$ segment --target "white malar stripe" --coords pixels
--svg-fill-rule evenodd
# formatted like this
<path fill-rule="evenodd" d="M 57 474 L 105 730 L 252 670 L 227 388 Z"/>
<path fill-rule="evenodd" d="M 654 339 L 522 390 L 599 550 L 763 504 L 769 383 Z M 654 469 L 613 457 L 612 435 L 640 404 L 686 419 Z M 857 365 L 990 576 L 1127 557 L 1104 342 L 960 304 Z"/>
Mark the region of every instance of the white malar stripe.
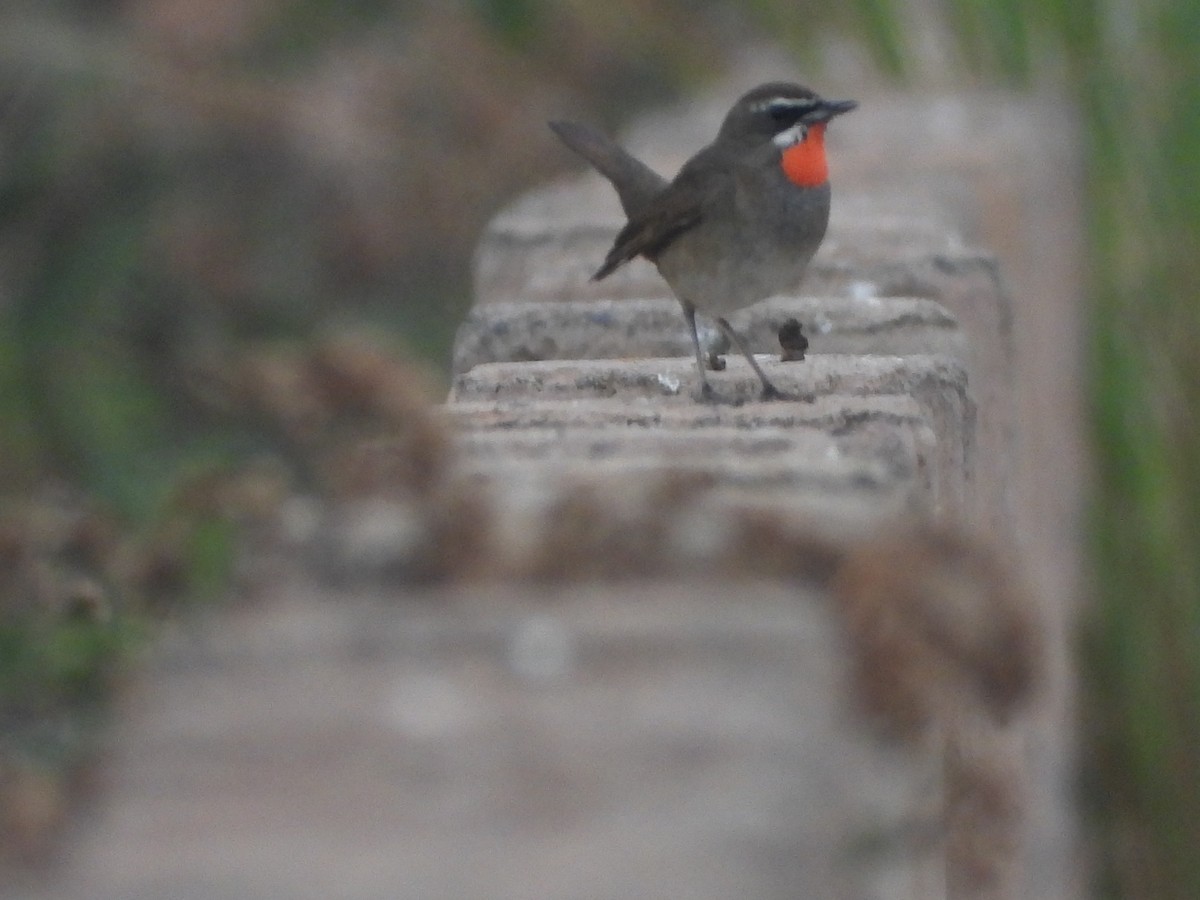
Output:
<path fill-rule="evenodd" d="M 782 150 L 791 147 L 804 141 L 807 135 L 808 128 L 802 123 L 798 123 L 774 135 L 772 141 L 775 145 Z"/>

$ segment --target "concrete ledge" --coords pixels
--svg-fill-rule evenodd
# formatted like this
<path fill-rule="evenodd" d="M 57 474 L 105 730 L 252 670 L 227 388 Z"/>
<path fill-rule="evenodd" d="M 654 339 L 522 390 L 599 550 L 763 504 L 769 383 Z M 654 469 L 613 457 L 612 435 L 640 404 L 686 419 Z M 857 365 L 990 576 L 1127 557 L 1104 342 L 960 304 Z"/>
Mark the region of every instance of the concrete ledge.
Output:
<path fill-rule="evenodd" d="M 603 301 L 492 303 L 475 306 L 458 330 L 454 347 L 453 371 L 459 373 L 486 362 L 561 359 L 608 359 L 692 356 L 692 345 L 677 302 L 670 299 Z M 789 317 L 800 321 L 810 339 L 810 353 L 897 355 L 944 354 L 966 358 L 966 344 L 953 316 L 936 302 L 920 298 L 862 296 L 840 298 L 797 296 L 771 298 L 736 314 L 731 321 L 756 353 L 779 353 L 778 330 Z"/>
<path fill-rule="evenodd" d="M 915 200 L 911 189 L 873 185 L 864 192 L 838 186 L 828 236 L 814 259 L 800 288 L 817 299 L 827 321 L 836 322 L 837 309 L 867 300 L 920 297 L 943 305 L 957 321 L 966 339 L 950 349 L 963 360 L 971 375 L 972 398 L 978 404 L 976 485 L 971 504 L 961 510 L 968 524 L 1015 540 L 1011 497 L 1014 450 L 1013 305 L 1000 280 L 994 255 L 968 246 L 955 229 L 954 197 L 939 191 Z M 491 221 L 479 243 L 475 259 L 476 309 L 495 304 L 671 300 L 669 289 L 651 264 L 636 259 L 599 283 L 589 280 L 624 220 L 610 188 L 598 178 L 590 175 L 554 183 L 521 198 Z M 556 356 L 544 342 L 523 348 L 533 357 Z M 486 357 L 464 348 L 456 368 Z M 892 351 L 942 352 L 948 348 L 911 348 L 902 341 Z M 920 182 L 922 191 L 938 180 L 931 175 Z M 889 345 L 881 341 L 867 352 L 886 350 Z M 861 352 L 852 341 L 843 348 L 848 352 Z M 660 136 L 666 144 L 677 138 L 668 133 Z M 682 355 L 674 343 L 670 355 Z"/>
<path fill-rule="evenodd" d="M 838 702 L 851 691 L 842 657 L 846 639 L 827 598 L 803 588 L 714 582 L 681 585 L 631 584 L 623 588 L 476 589 L 398 605 L 394 596 L 325 598 L 292 594 L 291 601 L 242 614 L 240 624 L 164 643 L 114 749 L 122 779 L 92 840 L 83 840 L 46 895 L 65 900 L 156 900 L 160 897 L 319 900 L 332 897 L 521 900 L 531 897 L 756 897 L 898 896 L 884 886 L 903 882 L 923 897 L 941 896 L 943 850 L 939 840 L 914 841 L 913 835 L 937 832 L 939 754 L 879 741 Z"/>
<path fill-rule="evenodd" d="M 766 427 L 752 430 L 726 426 L 716 426 L 699 430 L 664 428 L 649 430 L 637 429 L 577 428 L 564 432 L 553 432 L 543 428 L 511 429 L 503 431 L 476 431 L 458 436 L 455 441 L 459 466 L 471 467 L 501 457 L 516 461 L 553 462 L 557 460 L 589 460 L 599 462 L 607 460 L 646 459 L 711 460 L 722 456 L 749 461 L 759 461 L 796 456 L 821 459 L 835 459 L 843 455 L 835 438 L 817 429 L 789 429 Z"/>
<path fill-rule="evenodd" d="M 739 405 L 717 404 L 662 404 L 599 398 L 585 398 L 552 400 L 524 397 L 474 401 L 461 399 L 442 407 L 441 414 L 457 429 L 500 429 L 538 427 L 557 429 L 606 426 L 647 428 L 664 427 L 714 427 L 731 426 L 746 429 L 764 427 L 814 427 L 838 434 L 848 434 L 858 427 L 877 423 L 913 429 L 929 427 L 915 399 L 902 394 L 884 394 L 865 396 L 832 393 L 820 395 L 807 403 L 769 402 L 750 401 Z"/>
<path fill-rule="evenodd" d="M 850 394 L 863 396 L 901 394 L 912 397 L 931 426 L 937 442 L 935 482 L 938 509 L 949 511 L 964 510 L 972 475 L 974 444 L 974 405 L 967 392 L 967 377 L 962 365 L 950 357 L 882 357 L 815 356 L 799 364 L 760 360 L 780 390 L 796 395 Z M 696 404 L 697 376 L 692 361 L 684 359 L 630 361 L 618 364 L 606 361 L 499 363 L 483 365 L 456 377 L 451 393 L 454 401 L 620 397 L 634 406 L 652 398 L 661 405 Z M 748 401 L 758 396 L 758 382 L 743 359 L 730 358 L 727 370 L 709 375 L 715 391 L 726 401 Z M 806 404 L 784 402 L 772 404 L 786 408 Z"/>
<path fill-rule="evenodd" d="M 888 459 L 842 455 L 833 443 L 827 456 L 808 456 L 800 446 L 790 452 L 750 458 L 738 456 L 735 448 L 725 447 L 704 457 L 693 455 L 669 456 L 665 452 L 638 454 L 633 446 L 620 455 L 591 458 L 584 452 L 574 455 L 559 452 L 548 458 L 524 458 L 505 446 L 506 456 L 493 455 L 503 448 L 479 446 L 479 453 L 463 461 L 463 471 L 489 484 L 507 497 L 497 505 L 506 509 L 511 495 L 522 492 L 541 494 L 551 485 L 556 493 L 571 490 L 584 483 L 604 490 L 628 478 L 656 484 L 673 477 L 701 477 L 714 485 L 742 489 L 750 500 L 756 495 L 785 493 L 800 510 L 815 496 L 834 500 L 849 495 L 869 495 L 881 511 L 923 513 L 931 506 L 929 492 L 918 480 L 918 462 L 898 442 L 889 448 Z"/>

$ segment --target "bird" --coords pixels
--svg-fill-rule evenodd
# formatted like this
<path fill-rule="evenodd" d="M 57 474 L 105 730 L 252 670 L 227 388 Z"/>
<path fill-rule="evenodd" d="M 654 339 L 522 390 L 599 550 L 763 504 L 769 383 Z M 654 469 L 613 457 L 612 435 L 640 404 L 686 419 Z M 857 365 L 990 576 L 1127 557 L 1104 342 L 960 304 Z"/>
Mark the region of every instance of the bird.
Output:
<path fill-rule="evenodd" d="M 600 280 L 639 255 L 653 262 L 681 305 L 692 340 L 700 382 L 700 399 L 711 402 L 717 398 L 706 376 L 706 359 L 696 329 L 697 309 L 711 316 L 720 330 L 746 359 L 761 382 L 762 399 L 788 399 L 769 379 L 726 317 L 765 298 L 796 288 L 827 230 L 831 197 L 824 140 L 829 121 L 858 107 L 854 100 L 826 100 L 805 86 L 781 81 L 762 84 L 743 94 L 727 112 L 714 140 L 689 159 L 670 182 L 605 135 L 584 124 L 553 120 L 547 124 L 565 145 L 589 163 L 614 186 L 627 219 L 591 280 Z"/>

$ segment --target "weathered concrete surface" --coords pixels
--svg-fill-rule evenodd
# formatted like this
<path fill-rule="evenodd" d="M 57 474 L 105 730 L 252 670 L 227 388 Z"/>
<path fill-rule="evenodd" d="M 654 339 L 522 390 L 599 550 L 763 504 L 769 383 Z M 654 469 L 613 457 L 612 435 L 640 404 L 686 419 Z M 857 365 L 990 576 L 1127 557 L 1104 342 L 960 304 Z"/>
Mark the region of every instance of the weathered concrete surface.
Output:
<path fill-rule="evenodd" d="M 851 437 L 831 435 L 815 428 L 758 428 L 751 430 L 719 425 L 699 432 L 680 429 L 663 429 L 619 432 L 612 429 L 576 429 L 562 434 L 539 428 L 461 435 L 456 442 L 460 469 L 476 471 L 499 459 L 538 466 L 557 462 L 578 463 L 657 461 L 667 465 L 674 463 L 768 463 L 801 470 L 810 465 L 874 463 L 893 476 L 912 478 L 921 470 L 932 467 L 932 461 L 919 457 L 921 447 L 912 442 L 890 440 L 894 431 L 861 427 Z"/>
<path fill-rule="evenodd" d="M 464 471 L 498 471 L 488 460 L 510 465 L 506 478 L 515 483 L 546 485 L 547 463 L 557 459 L 559 476 L 565 468 L 596 476 L 596 461 L 609 461 L 626 476 L 635 469 L 684 467 L 718 476 L 727 467 L 743 487 L 771 472 L 761 466 L 738 473 L 741 464 L 769 458 L 780 467 L 770 480 L 775 484 L 809 485 L 802 502 L 808 508 L 828 507 L 827 499 L 844 512 L 848 494 L 875 494 L 863 501 L 876 507 L 874 519 L 906 508 L 934 513 L 939 505 L 940 463 L 936 436 L 917 402 L 906 395 L 855 396 L 832 394 L 817 397 L 812 403 L 749 402 L 739 405 L 669 404 L 611 399 L 461 401 L 446 405 L 444 412 L 459 434 L 455 444 Z M 523 460 L 532 467 L 526 474 L 517 469 Z M 800 500 L 794 491 L 780 496 Z M 947 477 L 962 478 L 956 468 Z"/>
<path fill-rule="evenodd" d="M 760 898 L 931 898 L 943 893 L 938 753 L 881 741 L 846 708 L 845 638 L 825 598 L 794 586 L 706 583 L 538 590 L 466 590 L 435 596 L 322 597 L 301 586 L 286 586 L 262 603 L 160 644 L 143 690 L 133 699 L 114 751 L 119 777 L 106 804 L 75 844 L 52 885 L 25 897 L 64 900 L 325 900 L 330 897 L 505 898 L 751 897 Z"/>
<path fill-rule="evenodd" d="M 764 358 L 759 361 L 780 390 L 795 396 L 903 394 L 914 399 L 929 422 L 937 441 L 936 484 L 938 510 L 963 514 L 973 500 L 970 488 L 974 462 L 974 404 L 966 390 L 966 372 L 954 359 L 939 357 L 848 357 L 827 355 L 813 357 L 801 363 L 781 363 Z M 569 397 L 619 397 L 635 404 L 648 401 L 694 404 L 699 382 L 693 361 L 683 358 L 614 363 L 610 360 L 484 364 L 456 377 L 452 391 L 452 401 L 510 400 L 518 398 L 559 400 Z M 748 401 L 758 396 L 758 381 L 745 361 L 730 357 L 726 371 L 709 374 L 710 382 L 720 398 L 729 401 Z"/>
<path fill-rule="evenodd" d="M 776 496 L 786 493 L 796 505 L 854 495 L 869 495 L 881 510 L 930 512 L 935 504 L 934 495 L 920 479 L 921 465 L 911 448 L 894 441 L 878 447 L 875 454 L 843 452 L 836 442 L 788 438 L 751 442 L 724 439 L 714 435 L 698 441 L 694 435 L 643 435 L 644 439 L 618 440 L 608 436 L 538 439 L 510 434 L 495 442 L 471 441 L 469 455 L 460 463 L 463 470 L 483 482 L 512 491 L 523 487 L 540 489 L 546 484 L 595 481 L 598 487 L 619 483 L 622 478 L 687 475 L 707 478 L 714 484 L 740 489 L 750 497 L 760 494 Z"/>
<path fill-rule="evenodd" d="M 750 463 L 777 462 L 784 467 L 815 460 L 834 461 L 847 456 L 835 438 L 816 429 L 761 428 L 753 431 L 726 427 L 713 427 L 697 432 L 668 429 L 621 431 L 613 429 L 574 429 L 568 432 L 552 433 L 543 428 L 470 433 L 456 439 L 460 467 L 474 472 L 499 460 L 520 464 L 591 463 L 677 462 L 745 462 Z"/>
<path fill-rule="evenodd" d="M 502 429 L 540 427 L 559 429 L 578 427 L 698 428 L 731 426 L 743 429 L 764 427 L 815 428 L 837 435 L 851 434 L 859 426 L 886 425 L 912 430 L 929 428 L 917 401 L 904 394 L 851 395 L 847 394 L 823 394 L 806 403 L 748 401 L 741 404 L 659 404 L 608 398 L 575 398 L 560 400 L 527 397 L 480 401 L 457 400 L 440 410 L 454 429 Z"/>
<path fill-rule="evenodd" d="M 591 484 L 597 492 L 611 495 L 626 489 L 623 483 L 640 477 L 654 490 L 648 477 L 657 472 L 661 479 L 683 476 L 702 477 L 710 485 L 739 490 L 747 502 L 757 497 L 786 498 L 797 508 L 861 520 L 860 510 L 873 507 L 876 519 L 905 513 L 933 515 L 938 507 L 936 442 L 924 419 L 906 429 L 893 420 L 855 421 L 837 435 L 815 425 L 710 424 L 697 428 L 693 417 L 682 417 L 680 423 L 632 427 L 594 422 L 590 425 L 489 428 L 474 428 L 461 434 L 455 442 L 459 471 L 509 495 L 501 505 L 507 508 L 520 501 L 512 495 L 538 493 L 558 496 L 572 486 Z"/>
<path fill-rule="evenodd" d="M 595 300 L 543 303 L 489 303 L 474 307 L 458 330 L 454 350 L 453 372 L 461 373 L 481 363 L 557 359 L 609 359 L 691 356 L 694 350 L 677 301 L 667 299 L 644 300 Z M 735 314 L 730 321 L 755 353 L 780 353 L 779 330 L 786 320 L 794 317 L 804 326 L 812 353 L 867 355 L 942 354 L 966 358 L 966 342 L 953 316 L 940 304 L 921 298 L 863 296 L 850 298 L 796 296 L 771 298 Z"/>

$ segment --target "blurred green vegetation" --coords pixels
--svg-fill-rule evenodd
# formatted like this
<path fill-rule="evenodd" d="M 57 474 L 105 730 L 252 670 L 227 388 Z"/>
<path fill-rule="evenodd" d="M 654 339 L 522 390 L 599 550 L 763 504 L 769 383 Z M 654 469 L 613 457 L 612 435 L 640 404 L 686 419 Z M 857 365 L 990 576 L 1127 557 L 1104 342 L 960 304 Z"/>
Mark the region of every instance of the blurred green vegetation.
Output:
<path fill-rule="evenodd" d="M 1088 603 L 1081 641 L 1084 681 L 1083 790 L 1091 818 L 1097 896 L 1189 900 L 1200 895 L 1200 620 L 1200 0 L 946 0 L 938 6 L 957 41 L 959 61 L 980 80 L 1022 87 L 1044 78 L 1073 92 L 1082 116 L 1086 186 L 1088 364 L 1091 441 L 1095 471 L 1089 513 Z M 902 77 L 913 70 L 902 0 L 859 3 L 860 27 L 881 62 Z M 775 6 L 783 33 L 804 27 L 803 15 L 791 15 L 783 3 Z"/>
<path fill-rule="evenodd" d="M 44 769 L 67 768 L 84 763 L 102 720 L 100 713 L 129 652 L 136 648 L 141 637 L 138 621 L 125 615 L 94 618 L 80 613 L 63 617 L 44 610 L 29 610 L 19 615 L 8 614 L 0 623 L 0 695 L 5 698 L 3 711 L 4 737 L 1 749 L 7 763 L 14 761 Z"/>
<path fill-rule="evenodd" d="M 1039 67 L 1062 65 L 1083 114 L 1087 195 L 1089 364 L 1092 437 L 1096 473 L 1091 504 L 1090 601 L 1085 624 L 1085 791 L 1094 819 L 1102 897 L 1200 898 L 1200 611 L 1200 204 L 1200 3 L 1195 0 L 990 0 L 946 5 L 970 58 L 985 72 L 1023 83 L 1039 75 Z"/>

